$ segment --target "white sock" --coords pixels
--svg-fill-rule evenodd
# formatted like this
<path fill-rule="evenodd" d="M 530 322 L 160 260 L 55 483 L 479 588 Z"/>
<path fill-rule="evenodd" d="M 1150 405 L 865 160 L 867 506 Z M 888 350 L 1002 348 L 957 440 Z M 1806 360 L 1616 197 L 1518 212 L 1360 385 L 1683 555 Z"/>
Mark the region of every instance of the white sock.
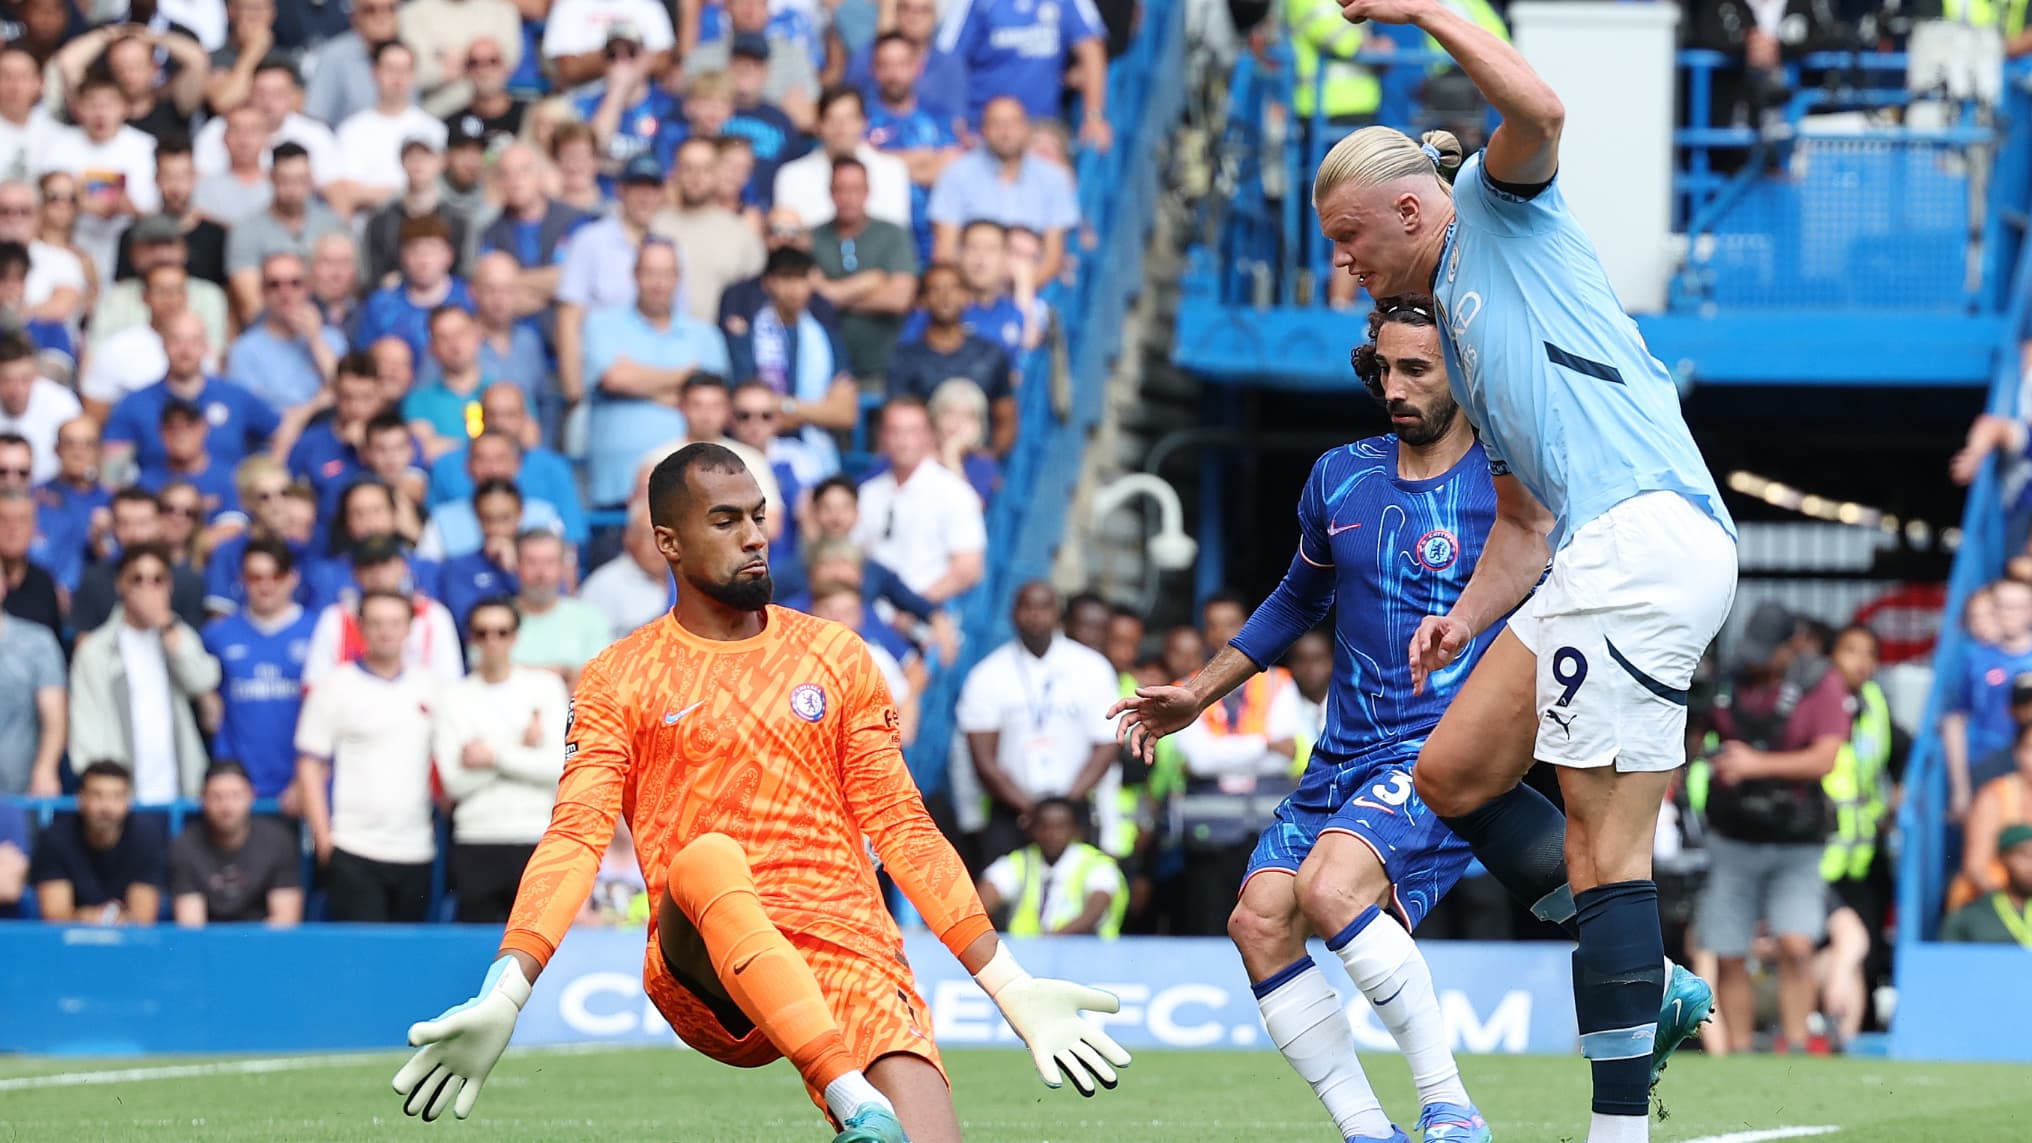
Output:
<path fill-rule="evenodd" d="M 874 1104 L 894 1112 L 893 1104 L 869 1082 L 862 1071 L 856 1070 L 847 1073 L 829 1083 L 823 1093 L 829 1110 L 834 1118 L 842 1122 L 866 1105 Z"/>
<path fill-rule="evenodd" d="M 1270 1037 L 1297 1073 L 1308 1082 L 1345 1137 L 1389 1138 L 1394 1130 L 1360 1065 L 1347 1019 L 1335 992 L 1319 968 L 1308 960 L 1300 973 L 1257 1000 Z"/>
<path fill-rule="evenodd" d="M 1393 917 L 1378 911 L 1347 944 L 1335 951 L 1408 1061 L 1423 1106 L 1439 1103 L 1470 1104 L 1449 1044 L 1429 969 L 1408 932 Z"/>
<path fill-rule="evenodd" d="M 1631 1116 L 1609 1115 L 1596 1112 L 1592 1114 L 1587 1143 L 1649 1143 L 1649 1120 L 1647 1116 Z"/>

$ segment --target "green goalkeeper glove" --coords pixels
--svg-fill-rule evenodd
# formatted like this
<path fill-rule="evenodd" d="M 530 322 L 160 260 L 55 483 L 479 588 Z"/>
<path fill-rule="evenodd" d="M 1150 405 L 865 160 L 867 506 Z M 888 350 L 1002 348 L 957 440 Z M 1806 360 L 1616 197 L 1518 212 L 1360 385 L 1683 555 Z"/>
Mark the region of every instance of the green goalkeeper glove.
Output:
<path fill-rule="evenodd" d="M 1120 1010 L 1120 1000 L 1110 992 L 1061 980 L 1033 977 L 1019 966 L 1003 944 L 974 978 L 996 1003 L 1009 1024 L 1029 1047 L 1037 1070 L 1047 1086 L 1057 1089 L 1068 1075 L 1081 1095 L 1091 1097 L 1097 1086 L 1113 1089 L 1118 1081 L 1114 1067 L 1128 1067 L 1132 1056 L 1083 1014 L 1084 1010 L 1111 1014 Z"/>
<path fill-rule="evenodd" d="M 515 957 L 504 955 L 495 961 L 476 996 L 443 1012 L 437 1019 L 413 1024 L 408 1033 L 408 1042 L 419 1049 L 392 1079 L 393 1090 L 405 1096 L 404 1113 L 432 1122 L 441 1116 L 449 1105 L 457 1119 L 467 1119 L 485 1081 L 508 1044 L 521 1009 L 531 994 L 531 985 Z"/>

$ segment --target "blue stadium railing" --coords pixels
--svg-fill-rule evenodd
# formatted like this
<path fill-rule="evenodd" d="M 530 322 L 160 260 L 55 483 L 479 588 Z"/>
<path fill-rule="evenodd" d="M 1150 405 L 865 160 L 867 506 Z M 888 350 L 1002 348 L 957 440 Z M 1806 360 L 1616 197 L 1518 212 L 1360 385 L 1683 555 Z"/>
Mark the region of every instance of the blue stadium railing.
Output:
<path fill-rule="evenodd" d="M 1904 107 L 1914 100 L 1904 83 L 1908 57 L 1897 53 L 1816 52 L 1786 66 L 1791 92 L 1770 126 L 1709 126 L 1717 72 L 1740 64 L 1719 52 L 1686 49 L 1675 57 L 1685 82 L 1673 183 L 1675 229 L 1687 237 L 1690 251 L 1672 289 L 1671 309 L 1695 313 L 1716 307 L 1933 310 L 1954 313 L 1996 312 L 2003 304 L 2018 241 L 2004 214 L 1986 204 L 2023 204 L 2031 174 L 2003 148 L 1994 165 L 1989 193 L 1972 202 L 1967 164 L 1950 161 L 2006 138 L 1969 104 L 1953 104 L 1954 122 L 1936 129 L 1869 127 L 1833 132 L 1809 130 L 1811 116 Z M 1331 146 L 1352 129 L 1324 118 L 1324 71 L 1315 81 L 1312 115 L 1292 121 L 1273 155 L 1263 129 L 1271 107 L 1292 108 L 1296 86 L 1289 52 L 1279 46 L 1261 60 L 1244 53 L 1231 78 L 1224 158 L 1234 164 L 1229 195 L 1210 205 L 1223 216 L 1212 250 L 1200 250 L 1196 270 L 1213 275 L 1221 304 L 1258 307 L 1320 305 L 1332 253 L 1309 217 L 1309 177 Z M 1434 124 L 1417 102 L 1415 80 L 1450 61 L 1414 40 L 1386 53 L 1363 53 L 1353 59 L 1383 79 L 1375 122 L 1411 133 Z M 1275 204 L 1264 195 L 1260 170 L 1278 164 L 1287 193 Z M 1966 263 L 1973 231 L 1982 260 L 1973 274 Z"/>
<path fill-rule="evenodd" d="M 2008 556 L 2006 516 L 2011 506 L 2004 503 L 1996 461 L 1984 464 L 1967 497 L 1961 526 L 1962 540 L 1951 569 L 1947 604 L 1941 618 L 1939 641 L 1933 659 L 1934 676 L 1905 777 L 1905 798 L 1897 817 L 1901 845 L 1898 891 L 1899 943 L 1930 939 L 1937 931 L 1947 887 L 1955 872 L 1951 830 L 1948 825 L 1949 791 L 1946 761 L 1937 727 L 1954 693 L 1971 640 L 1960 621 L 1971 593 L 2001 574 Z M 2005 221 L 2014 232 L 2015 268 L 2010 280 L 1996 370 L 1986 402 L 1987 412 L 2002 416 L 2020 416 L 2021 359 L 2019 338 L 2032 320 L 2032 246 L 2026 245 L 2028 218 L 2021 211 Z M 2032 75 L 2020 72 L 2009 89 L 2007 112 L 2009 134 L 1998 164 L 2015 163 L 2022 188 L 2025 164 L 2032 161 Z"/>
<path fill-rule="evenodd" d="M 1142 249 L 1153 222 L 1159 186 L 1158 150 L 1180 111 L 1184 89 L 1184 0 L 1145 0 L 1141 30 L 1129 52 L 1111 63 L 1108 112 L 1116 140 L 1108 153 L 1083 152 L 1077 170 L 1082 211 L 1094 243 L 1081 252 L 1074 285 L 1054 287 L 1049 297 L 1059 318 L 1053 339 L 1024 360 L 1016 442 L 988 520 L 989 561 L 985 579 L 961 604 L 963 647 L 958 663 L 940 665 L 928 684 L 918 736 L 909 754 L 911 770 L 927 796 L 947 790 L 957 696 L 965 674 L 981 657 L 1008 638 L 1008 610 L 1016 587 L 1030 579 L 1047 578 L 1082 467 L 1086 441 L 1101 413 L 1109 365 L 1121 350 L 1122 318 L 1141 284 Z"/>

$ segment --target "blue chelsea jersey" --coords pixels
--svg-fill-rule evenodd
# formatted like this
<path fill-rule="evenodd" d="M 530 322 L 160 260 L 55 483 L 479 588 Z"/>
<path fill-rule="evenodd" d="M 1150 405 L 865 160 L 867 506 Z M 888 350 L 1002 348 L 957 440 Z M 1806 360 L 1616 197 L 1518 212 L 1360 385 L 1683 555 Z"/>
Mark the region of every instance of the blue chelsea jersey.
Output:
<path fill-rule="evenodd" d="M 1398 743 L 1422 740 L 1436 724 L 1454 693 L 1502 628 L 1497 623 L 1477 637 L 1454 663 L 1433 674 L 1423 695 L 1413 695 L 1406 652 L 1422 619 L 1449 611 L 1470 578 L 1495 515 L 1495 496 L 1486 456 L 1478 443 L 1446 472 L 1428 480 L 1406 480 L 1397 474 L 1398 438 L 1390 434 L 1335 448 L 1317 460 L 1299 501 L 1300 557 L 1315 566 L 1331 569 L 1335 625 L 1334 676 L 1324 731 L 1315 747 L 1316 755 L 1349 760 Z"/>
<path fill-rule="evenodd" d="M 1556 553 L 1578 529 L 1628 498 L 1659 490 L 1680 492 L 1733 536 L 1735 527 L 1680 411 L 1677 388 L 1664 366 L 1650 354 L 1634 321 L 1625 313 L 1585 232 L 1569 210 L 1556 180 L 1528 200 L 1490 184 L 1478 154 L 1464 163 L 1455 182 L 1456 220 L 1450 229 L 1433 285 L 1453 392 L 1481 434 L 1493 473 L 1514 475 L 1557 518 L 1549 542 Z"/>
<path fill-rule="evenodd" d="M 278 797 L 293 778 L 296 769 L 295 730 L 302 700 L 302 677 L 307 650 L 317 619 L 316 613 L 302 608 L 290 620 L 266 631 L 243 612 L 213 621 L 202 634 L 205 647 L 221 664 L 224 719 L 215 737 L 214 757 L 237 760 L 246 767 L 258 797 Z"/>

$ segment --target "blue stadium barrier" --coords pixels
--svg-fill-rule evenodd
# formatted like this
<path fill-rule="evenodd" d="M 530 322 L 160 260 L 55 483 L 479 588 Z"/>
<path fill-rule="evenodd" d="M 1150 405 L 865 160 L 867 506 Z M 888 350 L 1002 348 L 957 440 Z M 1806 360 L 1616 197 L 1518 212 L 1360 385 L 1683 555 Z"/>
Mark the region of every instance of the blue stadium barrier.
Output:
<path fill-rule="evenodd" d="M 1906 797 L 1898 818 L 1903 847 L 1899 879 L 1901 978 L 1904 974 L 1902 952 L 1936 932 L 1947 884 L 1952 875 L 1946 835 L 1948 796 L 1946 765 L 1937 729 L 1970 642 L 1959 621 L 1970 594 L 2000 574 L 2007 556 L 2006 514 L 1995 460 L 1985 463 L 1968 495 L 1961 524 L 1962 540 L 1950 572 L 1948 597 L 1933 662 L 1934 676 L 1921 726 L 1914 728 L 1915 742 L 1905 778 Z M 2010 224 L 2019 232 L 2013 246 L 2016 260 L 2004 313 L 1996 333 L 1994 369 L 1986 403 L 1986 411 L 2004 417 L 2020 415 L 2021 364 L 2020 336 L 2032 319 L 2032 250 L 2023 243 L 2026 217 L 2020 212 Z M 2004 155 L 2024 157 L 2032 153 L 2032 86 L 2022 74 L 2011 90 L 2012 127 Z"/>
<path fill-rule="evenodd" d="M 407 1027 L 468 996 L 494 954 L 500 930 L 482 926 L 317 926 L 295 929 L 111 929 L 18 925 L 0 930 L 0 1051 L 99 1057 L 145 1053 L 275 1053 L 400 1048 Z M 1099 1018 L 1126 1048 L 1269 1048 L 1245 974 L 1229 942 L 1217 938 L 1011 939 L 1012 951 L 1032 973 L 1091 981 L 1121 997 L 1122 1012 Z M 1576 1047 L 1568 947 L 1557 943 L 1499 944 L 1439 943 L 1426 948 L 1455 1049 L 1464 1053 L 1570 1053 Z M 572 932 L 549 962 L 518 1022 L 515 1044 L 673 1045 L 676 1039 L 641 990 L 646 935 L 640 930 L 585 929 Z M 938 941 L 909 935 L 904 946 L 942 1047 L 1015 1045 L 993 1004 Z M 1358 1045 L 1367 1051 L 1395 1051 L 1394 1043 L 1330 955 L 1315 954 L 1351 1009 Z"/>

